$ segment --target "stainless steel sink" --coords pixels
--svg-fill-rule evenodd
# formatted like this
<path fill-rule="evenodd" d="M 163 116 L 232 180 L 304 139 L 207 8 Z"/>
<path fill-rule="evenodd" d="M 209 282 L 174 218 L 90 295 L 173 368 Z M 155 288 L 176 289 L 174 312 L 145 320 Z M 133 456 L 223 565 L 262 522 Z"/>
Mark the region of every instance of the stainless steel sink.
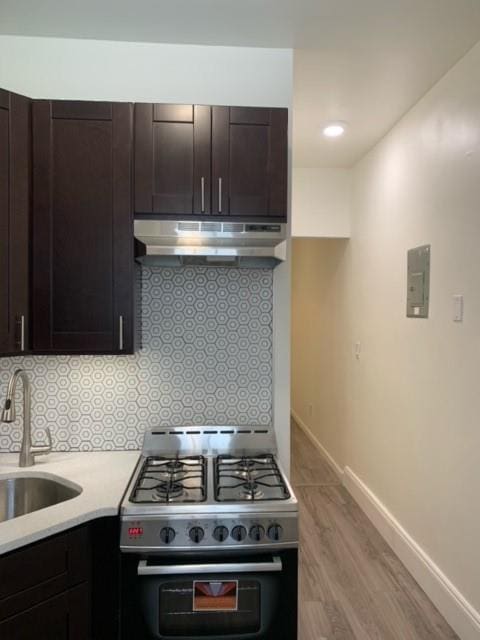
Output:
<path fill-rule="evenodd" d="M 0 478 L 0 522 L 14 518 L 51 506 L 71 499 L 79 495 L 82 490 L 62 483 L 53 479 L 35 476 L 15 476 L 7 478 Z"/>

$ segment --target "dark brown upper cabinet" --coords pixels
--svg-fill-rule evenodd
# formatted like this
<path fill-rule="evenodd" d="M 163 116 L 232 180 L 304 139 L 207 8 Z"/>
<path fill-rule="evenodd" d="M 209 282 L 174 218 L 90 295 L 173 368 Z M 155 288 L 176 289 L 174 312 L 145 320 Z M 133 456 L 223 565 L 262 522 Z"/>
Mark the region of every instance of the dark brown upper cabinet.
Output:
<path fill-rule="evenodd" d="M 212 107 L 212 214 L 223 216 L 236 216 L 244 218 L 275 218 L 286 220 L 287 214 L 288 134 L 288 109 L 278 109 L 234 107 Z"/>
<path fill-rule="evenodd" d="M 29 99 L 0 89 L 0 355 L 14 354 L 28 350 L 29 320 L 29 225 L 30 191 L 30 134 L 31 130 L 30 103 Z"/>
<path fill-rule="evenodd" d="M 190 105 L 135 104 L 135 213 L 185 216 L 210 214 L 211 168 L 210 156 L 211 134 L 211 107 Z"/>
<path fill-rule="evenodd" d="M 34 101 L 33 107 L 33 350 L 37 353 L 131 353 L 133 349 L 133 285 L 132 172 L 133 105 L 92 102 Z"/>
<path fill-rule="evenodd" d="M 247 219 L 269 219 L 286 220 L 287 212 L 288 138 L 288 110 L 284 109 L 148 104 L 136 104 L 135 112 L 135 213 L 188 218 L 207 216 Z"/>

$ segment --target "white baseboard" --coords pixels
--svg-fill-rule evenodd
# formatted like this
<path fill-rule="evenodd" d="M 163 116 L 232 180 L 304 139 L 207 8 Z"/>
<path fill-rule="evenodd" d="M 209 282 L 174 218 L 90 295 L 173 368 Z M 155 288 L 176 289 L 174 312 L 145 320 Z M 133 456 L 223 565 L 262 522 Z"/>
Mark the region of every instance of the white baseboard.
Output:
<path fill-rule="evenodd" d="M 480 614 L 466 599 L 429 556 L 394 517 L 377 497 L 347 465 L 344 472 L 344 485 L 349 492 L 409 571 L 462 640 L 480 640 Z"/>
<path fill-rule="evenodd" d="M 330 465 L 343 484 L 361 508 L 448 622 L 462 640 L 480 640 L 480 613 L 473 607 L 424 550 L 410 535 L 369 488 L 347 465 L 343 471 L 337 463 L 295 411 L 290 411 L 294 420 Z"/>
<path fill-rule="evenodd" d="M 333 458 L 316 437 L 311 430 L 295 411 L 291 408 L 291 415 L 296 424 L 301 428 L 304 433 L 318 450 L 322 456 L 330 466 L 341 482 L 343 482 L 343 477 L 344 473 L 342 469 Z"/>

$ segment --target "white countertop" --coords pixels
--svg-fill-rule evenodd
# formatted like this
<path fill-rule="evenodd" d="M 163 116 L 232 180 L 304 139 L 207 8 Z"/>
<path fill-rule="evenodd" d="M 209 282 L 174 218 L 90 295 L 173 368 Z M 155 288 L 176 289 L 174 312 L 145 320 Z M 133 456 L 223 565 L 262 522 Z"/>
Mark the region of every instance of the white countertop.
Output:
<path fill-rule="evenodd" d="M 0 453 L 0 479 L 13 476 L 29 476 L 50 477 L 71 485 L 82 487 L 82 493 L 73 499 L 0 523 L 0 554 L 5 553 L 88 521 L 101 517 L 117 515 L 120 503 L 139 458 L 139 451 L 116 451 L 114 452 L 59 452 L 37 457 L 34 467 L 22 468 L 18 467 L 19 453 Z"/>

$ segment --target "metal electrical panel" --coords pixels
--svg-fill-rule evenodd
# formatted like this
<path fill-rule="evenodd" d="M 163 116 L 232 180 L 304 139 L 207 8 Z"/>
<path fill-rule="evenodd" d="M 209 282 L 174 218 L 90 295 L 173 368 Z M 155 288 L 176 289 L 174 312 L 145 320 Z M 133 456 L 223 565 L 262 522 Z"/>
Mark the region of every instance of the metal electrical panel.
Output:
<path fill-rule="evenodd" d="M 408 251 L 407 301 L 407 317 L 420 318 L 428 318 L 429 308 L 430 267 L 431 245 L 425 245 Z"/>

